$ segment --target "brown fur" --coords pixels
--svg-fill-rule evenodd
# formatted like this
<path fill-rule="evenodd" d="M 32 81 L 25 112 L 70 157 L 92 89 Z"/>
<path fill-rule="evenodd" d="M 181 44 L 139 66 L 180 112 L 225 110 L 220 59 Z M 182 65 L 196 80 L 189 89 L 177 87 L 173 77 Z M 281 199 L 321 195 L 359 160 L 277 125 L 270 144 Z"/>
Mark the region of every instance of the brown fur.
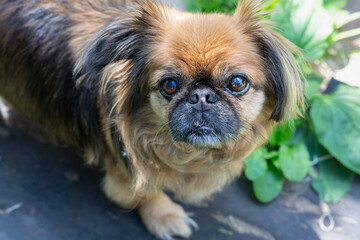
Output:
<path fill-rule="evenodd" d="M 271 29 L 271 24 L 261 18 L 260 1 L 242 0 L 233 16 L 218 13 L 210 14 L 192 14 L 170 9 L 159 3 L 144 1 L 87 0 L 83 1 L 32 0 L 27 3 L 12 4 L 10 0 L 0 0 L 0 5 L 5 7 L 0 12 L 0 81 L 0 93 L 16 108 L 35 121 L 39 122 L 51 131 L 83 150 L 88 163 L 102 165 L 105 169 L 104 190 L 108 197 L 125 208 L 139 208 L 143 219 L 150 232 L 164 239 L 172 235 L 187 237 L 191 234 L 189 219 L 180 207 L 171 202 L 162 191 L 171 191 L 181 200 L 197 204 L 221 189 L 227 183 L 241 174 L 244 159 L 266 141 L 277 121 L 282 121 L 297 115 L 299 106 L 304 107 L 301 77 L 292 53 L 296 51 L 295 47 Z M 165 74 L 180 74 L 185 80 L 183 89 L 191 89 L 198 75 L 207 77 L 224 98 L 231 102 L 245 125 L 236 138 L 210 148 L 193 146 L 173 140 L 168 126 L 169 114 L 178 100 L 189 92 L 183 90 L 170 103 L 156 90 L 160 77 Z M 222 91 L 223 81 L 233 72 L 244 72 L 252 81 L 252 87 L 244 96 L 238 98 Z M 31 9 L 57 17 L 51 18 L 49 24 L 64 23 L 60 32 L 48 33 L 41 18 L 31 18 Z M 168 211 L 153 211 L 162 204 L 168 206 Z M 41 34 L 48 34 L 44 41 L 40 41 Z M 127 158 L 123 157 L 122 150 L 126 150 Z M 64 45 L 60 48 L 59 36 Z M 74 78 L 70 74 L 74 68 Z M 50 56 L 53 62 L 49 63 Z"/>

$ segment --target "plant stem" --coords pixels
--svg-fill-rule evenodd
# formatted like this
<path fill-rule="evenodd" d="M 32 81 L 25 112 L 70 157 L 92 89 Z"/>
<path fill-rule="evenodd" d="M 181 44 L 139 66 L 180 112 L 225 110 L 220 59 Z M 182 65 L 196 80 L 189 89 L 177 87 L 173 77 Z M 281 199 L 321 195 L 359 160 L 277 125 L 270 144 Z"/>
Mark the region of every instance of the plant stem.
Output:
<path fill-rule="evenodd" d="M 318 158 L 318 162 L 320 162 L 333 158 L 333 156 L 329 154 L 327 155 L 325 155 Z"/>
<path fill-rule="evenodd" d="M 333 42 L 335 42 L 348 38 L 353 37 L 359 35 L 360 35 L 360 28 L 356 28 L 351 30 L 350 30 L 342 32 L 341 32 L 337 34 L 332 38 Z"/>
<path fill-rule="evenodd" d="M 360 53 L 360 49 L 355 49 L 350 51 L 344 52 L 337 52 L 336 54 L 332 54 L 328 53 L 328 56 L 331 57 L 339 57 L 348 56 L 355 53 Z"/>
<path fill-rule="evenodd" d="M 318 176 L 314 168 L 314 167 L 311 166 L 309 169 L 308 174 L 309 172 L 309 174 L 313 179 L 318 177 Z"/>
<path fill-rule="evenodd" d="M 313 166 L 323 161 L 325 161 L 333 158 L 333 156 L 329 154 L 328 155 L 320 156 L 322 157 L 317 157 L 315 156 L 313 160 L 310 162 L 309 163 L 310 166 Z"/>
<path fill-rule="evenodd" d="M 336 29 L 338 29 L 347 24 L 358 19 L 360 19 L 360 12 L 357 12 L 350 14 L 347 19 L 343 22 L 340 23 L 336 25 Z"/>

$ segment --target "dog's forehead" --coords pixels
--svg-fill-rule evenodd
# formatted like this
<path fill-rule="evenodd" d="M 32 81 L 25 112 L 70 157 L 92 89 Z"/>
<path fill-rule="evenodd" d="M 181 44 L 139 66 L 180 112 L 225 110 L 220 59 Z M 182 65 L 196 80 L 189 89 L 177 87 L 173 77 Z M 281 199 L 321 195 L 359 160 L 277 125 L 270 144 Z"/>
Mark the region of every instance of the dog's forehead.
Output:
<path fill-rule="evenodd" d="M 167 38 L 172 57 L 182 61 L 188 65 L 194 67 L 207 69 L 214 67 L 213 64 L 227 58 L 230 50 L 234 48 L 234 38 L 231 25 L 226 21 L 219 21 L 216 17 L 211 17 L 204 15 L 196 15 L 196 16 L 183 19 L 174 24 L 173 28 L 169 32 L 165 33 Z M 211 20 L 217 20 L 217 22 Z"/>
<path fill-rule="evenodd" d="M 172 22 L 164 32 L 160 44 L 156 47 L 159 51 L 158 56 L 162 56 L 163 65 L 174 66 L 181 68 L 181 74 L 192 76 L 199 73 L 203 73 L 209 76 L 214 76 L 224 74 L 224 71 L 243 71 L 241 72 L 251 71 L 251 68 L 259 64 L 256 43 L 252 40 L 250 36 L 242 32 L 231 16 L 219 14 L 198 14 L 194 15 L 188 15 Z"/>

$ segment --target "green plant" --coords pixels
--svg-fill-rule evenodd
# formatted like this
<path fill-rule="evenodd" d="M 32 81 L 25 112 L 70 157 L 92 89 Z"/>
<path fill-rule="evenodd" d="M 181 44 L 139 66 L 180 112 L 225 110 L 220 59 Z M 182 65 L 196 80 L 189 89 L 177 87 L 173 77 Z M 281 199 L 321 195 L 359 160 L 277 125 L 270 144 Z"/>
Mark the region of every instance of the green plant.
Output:
<path fill-rule="evenodd" d="M 360 143 L 360 89 L 341 84 L 332 94 L 316 94 L 309 98 L 309 113 L 300 121 L 292 123 L 296 128 L 288 124 L 276 127 L 267 145 L 262 147 L 249 157 L 245 162 L 246 166 L 245 173 L 246 177 L 254 182 L 253 186 L 256 197 L 263 202 L 268 202 L 275 198 L 280 192 L 278 188 L 286 178 L 292 181 L 300 181 L 309 173 L 312 178 L 312 185 L 314 189 L 319 195 L 321 199 L 330 202 L 336 202 L 346 193 L 354 176 L 354 172 L 360 174 L 360 151 L 357 150 Z M 268 175 L 276 173 L 278 176 L 273 182 L 263 179 L 261 173 L 254 176 L 248 173 L 254 171 L 254 162 L 264 161 L 269 165 L 274 167 L 267 169 Z M 266 195 L 262 189 L 266 189 Z M 259 157 L 260 153 L 265 153 Z M 318 171 L 313 168 L 316 166 Z"/>
<path fill-rule="evenodd" d="M 347 54 L 339 51 L 328 51 L 336 42 L 352 36 L 360 35 L 360 29 L 353 29 L 341 33 L 340 28 L 349 22 L 360 18 L 360 12 L 351 14 L 341 8 L 347 4 L 348 0 L 272 0 L 267 1 L 263 10 L 271 10 L 268 18 L 275 23 L 280 33 L 302 49 L 305 58 L 299 58 L 299 65 L 303 68 L 309 87 L 307 94 L 309 108 L 303 119 L 295 120 L 276 127 L 270 137 L 267 145 L 261 147 L 245 160 L 245 176 L 252 181 L 255 195 L 259 201 L 268 202 L 274 199 L 281 192 L 284 180 L 301 181 L 308 173 L 312 178 L 312 186 L 322 200 L 333 202 L 338 201 L 347 191 L 355 173 L 360 174 L 360 152 L 357 148 L 360 144 L 360 90 L 346 85 L 341 85 L 332 94 L 320 94 L 319 90 L 322 79 L 314 74 L 307 66 L 307 62 L 316 60 L 321 61 L 332 55 L 343 56 Z M 194 0 L 188 3 L 189 10 L 199 10 L 207 12 L 222 11 L 231 14 L 235 9 L 236 0 L 225 1 L 217 0 Z"/>
<path fill-rule="evenodd" d="M 220 0 L 186 0 L 186 6 L 189 11 L 198 12 L 196 11 L 207 12 L 216 12 L 214 11 L 229 13 L 229 14 L 233 13 L 235 9 L 238 2 L 238 0 L 226 0 L 228 1 Z"/>

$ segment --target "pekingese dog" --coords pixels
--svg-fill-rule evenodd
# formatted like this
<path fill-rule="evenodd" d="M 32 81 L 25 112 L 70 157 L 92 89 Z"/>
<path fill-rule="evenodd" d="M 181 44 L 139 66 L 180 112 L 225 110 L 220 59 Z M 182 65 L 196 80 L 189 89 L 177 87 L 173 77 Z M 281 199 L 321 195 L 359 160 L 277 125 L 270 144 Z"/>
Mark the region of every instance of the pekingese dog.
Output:
<path fill-rule="evenodd" d="M 39 123 L 65 141 L 76 146 L 83 151 L 87 163 L 99 165 L 107 171 L 102 185 L 107 196 L 122 207 L 130 209 L 137 208 L 146 227 L 151 233 L 162 239 L 169 239 L 173 236 L 189 237 L 196 224 L 185 212 L 182 207 L 171 201 L 164 191 L 172 192 L 178 199 L 191 203 L 199 203 L 221 189 L 225 184 L 241 174 L 244 158 L 265 143 L 275 124 L 298 114 L 298 109 L 304 106 L 303 90 L 301 76 L 293 55 L 296 48 L 289 42 L 271 29 L 271 25 L 259 11 L 262 2 L 255 0 L 241 0 L 233 16 L 218 13 L 208 14 L 182 12 L 153 1 L 89 0 L 0 0 L 0 93 L 10 105 L 17 109 L 30 119 Z"/>

